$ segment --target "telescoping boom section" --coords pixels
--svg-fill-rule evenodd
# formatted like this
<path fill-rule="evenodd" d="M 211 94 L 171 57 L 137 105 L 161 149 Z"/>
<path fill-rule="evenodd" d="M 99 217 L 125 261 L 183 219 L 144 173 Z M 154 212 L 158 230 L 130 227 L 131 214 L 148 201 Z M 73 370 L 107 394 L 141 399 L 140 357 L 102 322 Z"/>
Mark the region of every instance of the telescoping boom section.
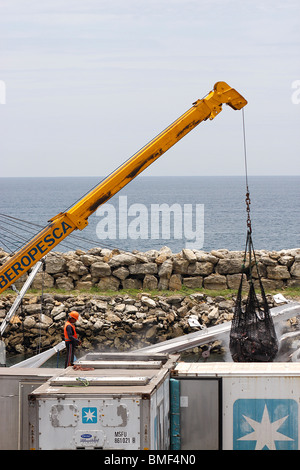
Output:
<path fill-rule="evenodd" d="M 236 110 L 240 110 L 248 103 L 237 91 L 224 82 L 217 82 L 211 92 L 203 98 L 193 103 L 192 107 L 156 137 L 102 181 L 97 186 L 65 212 L 60 213 L 48 221 L 48 225 L 2 265 L 0 271 L 0 294 L 64 239 L 77 229 L 82 230 L 87 226 L 89 217 L 98 207 L 106 202 L 145 169 L 156 160 L 200 123 L 208 119 L 212 120 L 221 112 L 223 103 Z"/>

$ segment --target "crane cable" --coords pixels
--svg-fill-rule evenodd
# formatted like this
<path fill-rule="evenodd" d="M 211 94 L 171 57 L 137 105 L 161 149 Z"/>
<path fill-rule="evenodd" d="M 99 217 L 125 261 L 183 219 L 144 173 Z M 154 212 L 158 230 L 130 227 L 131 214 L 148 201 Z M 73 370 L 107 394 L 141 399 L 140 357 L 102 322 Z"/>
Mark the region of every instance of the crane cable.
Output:
<path fill-rule="evenodd" d="M 274 326 L 258 265 L 252 240 L 252 233 L 250 211 L 250 196 L 248 180 L 245 125 L 244 114 L 242 109 L 243 123 L 244 152 L 246 183 L 247 234 L 247 237 L 242 268 L 242 274 L 235 303 L 233 316 L 230 333 L 229 349 L 234 362 L 270 362 L 274 360 L 278 351 L 278 343 Z M 244 274 L 247 274 L 247 295 L 246 299 L 242 299 Z M 256 294 L 256 289 L 255 282 L 257 278 L 260 291 L 260 298 Z M 252 274 L 253 268 L 256 268 L 255 275 L 255 280 Z M 249 257 L 246 265 L 247 253 Z"/>
<path fill-rule="evenodd" d="M 247 159 L 246 140 L 245 123 L 244 112 L 244 108 L 242 108 L 242 116 L 243 134 L 244 154 L 245 175 L 246 189 L 246 198 L 245 200 L 246 204 L 247 220 L 247 224 L 248 230 L 251 235 L 252 232 L 251 220 L 250 213 L 250 204 L 251 204 L 249 187 L 248 182 L 248 170 Z"/>
<path fill-rule="evenodd" d="M 249 265 L 249 282 L 251 283 L 253 282 L 252 273 L 252 252 L 253 254 L 253 261 L 256 266 L 258 279 L 261 287 L 263 289 L 259 272 L 258 265 L 252 239 L 252 229 L 250 213 L 250 204 L 251 204 L 249 187 L 248 176 L 247 150 L 246 145 L 245 117 L 244 116 L 244 108 L 242 108 L 242 117 L 243 137 L 244 159 L 245 174 L 246 194 L 245 203 L 246 201 L 247 223 L 247 234 L 244 254 L 244 258 L 242 267 L 245 271 L 246 265 L 247 253 L 249 257 L 248 261 Z"/>

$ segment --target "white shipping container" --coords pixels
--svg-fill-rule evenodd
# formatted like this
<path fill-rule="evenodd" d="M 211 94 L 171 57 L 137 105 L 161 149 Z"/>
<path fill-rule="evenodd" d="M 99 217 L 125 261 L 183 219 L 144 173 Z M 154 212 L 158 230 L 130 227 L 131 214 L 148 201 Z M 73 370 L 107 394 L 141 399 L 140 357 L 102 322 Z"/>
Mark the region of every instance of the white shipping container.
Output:
<path fill-rule="evenodd" d="M 263 449 L 278 450 L 300 450 L 299 432 L 300 372 L 300 363 L 273 363 L 179 363 L 172 374 L 172 380 L 179 381 L 180 389 L 180 437 L 177 441 L 177 448 L 190 449 L 259 450 Z M 171 388 L 171 403 L 173 401 Z"/>
<path fill-rule="evenodd" d="M 30 447 L 28 429 L 28 396 L 31 392 L 51 378 L 58 374 L 58 369 L 40 368 L 32 368 L 28 369 L 4 367 L 0 369 L 0 409 L 1 413 L 0 426 L 0 450 L 26 450 Z"/>
<path fill-rule="evenodd" d="M 82 370 L 67 369 L 35 390 L 30 394 L 29 417 L 29 432 L 32 437 L 32 448 L 44 450 L 67 449 L 119 449 L 128 450 L 151 449 L 168 449 L 170 445 L 169 421 L 169 385 L 170 371 L 176 363 L 178 356 L 158 355 L 145 355 L 137 357 L 131 355 L 105 354 L 101 359 L 100 355 L 88 356 L 93 360 L 81 360 L 76 363 Z"/>

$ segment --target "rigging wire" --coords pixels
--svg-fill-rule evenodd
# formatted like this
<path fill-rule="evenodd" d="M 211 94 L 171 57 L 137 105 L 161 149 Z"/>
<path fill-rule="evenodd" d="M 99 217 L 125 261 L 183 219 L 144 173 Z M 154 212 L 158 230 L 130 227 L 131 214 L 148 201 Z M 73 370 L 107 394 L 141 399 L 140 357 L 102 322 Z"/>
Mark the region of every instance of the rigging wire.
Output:
<path fill-rule="evenodd" d="M 243 133 L 244 157 L 245 173 L 246 187 L 248 191 L 248 173 L 247 156 L 246 141 L 245 122 L 244 112 L 244 108 L 242 108 L 242 117 Z"/>
<path fill-rule="evenodd" d="M 0 231 L 6 232 L 14 237 L 14 238 L 19 240 L 19 244 L 12 238 L 10 238 L 10 244 L 18 247 L 22 246 L 32 239 L 36 232 L 29 228 L 32 226 L 40 228 L 43 228 L 43 226 L 29 222 L 27 229 L 22 226 L 19 226 L 19 219 L 4 214 L 0 214 L 0 221 L 6 225 L 0 227 Z M 74 249 L 74 243 L 70 242 L 66 242 L 62 241 L 61 244 L 70 249 Z M 17 232 L 17 230 L 21 230 L 23 234 L 23 232 L 30 234 L 29 238 L 24 237 L 24 236 Z M 82 237 L 78 237 L 78 239 L 87 242 L 88 240 Z M 14 228 L 15 231 L 9 229 L 5 226 L 7 225 Z M 26 226 L 26 221 L 20 219 L 22 224 Z M 9 235 L 2 235 L 3 239 L 7 239 Z M 88 241 L 91 243 L 96 243 L 93 241 Z M 75 249 L 78 249 L 78 242 L 77 245 Z M 80 244 L 79 248 L 80 247 L 84 248 Z M 75 239 L 76 235 L 73 236 Z"/>
<path fill-rule="evenodd" d="M 16 221 L 17 225 L 13 225 L 15 226 L 13 227 L 20 228 L 19 226 L 20 222 L 28 226 L 28 225 L 33 226 L 40 229 L 45 228 L 42 225 L 23 220 L 24 219 L 19 219 L 6 214 L 0 213 L 0 221 L 2 217 L 12 220 Z M 92 244 L 99 244 L 99 241 L 92 240 L 86 237 L 85 237 L 78 235 L 72 233 L 72 234 L 68 235 L 73 239 L 78 240 L 80 240 L 86 243 L 88 242 Z M 110 249 L 114 249 L 116 247 L 111 247 L 113 246 L 107 244 L 101 243 L 102 246 Z M 68 247 L 68 245 L 63 241 L 62 240 L 61 244 L 66 244 L 64 245 Z M 32 234 L 33 233 L 27 230 L 28 232 Z"/>
<path fill-rule="evenodd" d="M 9 225 L 13 226 L 16 228 L 20 228 L 19 226 L 20 224 L 24 224 L 28 229 L 28 226 L 32 226 L 38 228 L 38 229 L 42 229 L 45 227 L 44 226 L 21 219 L 7 215 L 7 214 L 0 213 L 0 221 L 2 216 L 3 217 L 5 218 L 5 223 Z M 95 243 L 99 243 L 94 240 L 89 240 L 88 238 L 79 236 L 74 234 L 70 234 L 70 237 L 86 242 Z M 15 225 L 6 221 L 6 219 L 12 220 L 16 222 L 17 225 Z M 24 230 L 32 234 L 33 232 L 29 230 Z M 60 242 L 63 243 L 65 242 Z"/>
<path fill-rule="evenodd" d="M 14 227 L 19 229 L 19 221 L 25 224 L 26 227 L 26 224 L 36 227 L 40 229 L 44 228 L 44 226 L 35 223 L 24 221 L 24 220 L 13 217 L 6 214 L 0 213 L 0 220 L 1 222 L 1 217 L 3 217 L 6 224 L 6 218 L 16 221 L 16 225 L 14 225 Z M 71 235 L 70 233 L 68 240 L 70 238 L 74 240 L 77 240 L 85 242 L 83 243 L 93 244 L 93 246 L 98 245 L 99 245 L 99 241 L 78 235 L 72 233 Z M 76 250 L 78 247 L 78 243 L 76 244 L 76 248 L 74 243 L 67 243 L 63 240 L 60 244 L 70 248 L 74 248 L 74 246 Z M 101 247 L 111 249 L 116 249 L 116 247 L 106 243 L 101 242 Z M 80 247 L 85 248 L 84 246 L 80 245 Z M 28 231 L 30 233 L 34 233 L 29 231 Z M 25 238 L 22 239 L 26 240 Z M 5 230 L 5 228 L 2 229 Z"/>
<path fill-rule="evenodd" d="M 245 123 L 244 112 L 244 108 L 242 108 L 242 117 L 243 133 L 244 153 L 244 159 L 245 173 L 246 193 L 246 197 L 245 201 L 246 203 L 247 221 L 247 225 L 249 233 L 253 232 L 252 231 L 251 221 L 250 212 L 250 204 L 251 204 L 249 187 L 248 180 L 248 170 L 247 157 L 246 140 Z"/>
<path fill-rule="evenodd" d="M 0 212 L 0 221 L 2 224 L 0 227 L 0 238 L 4 246 L 9 250 L 10 254 L 16 252 L 10 249 L 7 243 L 8 239 L 10 245 L 17 250 L 23 247 L 27 242 L 31 240 L 36 233 L 36 229 L 42 229 L 44 226 L 8 215 Z M 99 240 L 95 240 L 71 233 L 68 238 L 68 241 L 63 240 L 60 245 L 75 251 L 80 248 L 84 250 L 87 250 L 87 245 L 92 247 L 99 246 Z M 121 252 L 127 253 L 126 251 L 101 241 L 101 248 L 106 248 L 110 250 L 118 249 Z M 29 234 L 29 238 L 25 237 L 18 232 L 20 230 Z M 7 228 L 6 225 L 8 225 L 14 229 Z"/>

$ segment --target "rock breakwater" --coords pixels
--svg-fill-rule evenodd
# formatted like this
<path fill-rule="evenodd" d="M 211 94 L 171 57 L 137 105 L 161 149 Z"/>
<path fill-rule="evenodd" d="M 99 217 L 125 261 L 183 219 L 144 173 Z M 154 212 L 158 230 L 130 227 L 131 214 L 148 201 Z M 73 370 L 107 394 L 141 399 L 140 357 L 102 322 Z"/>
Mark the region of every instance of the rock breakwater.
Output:
<path fill-rule="evenodd" d="M 128 351 L 177 337 L 207 327 L 219 324 L 232 319 L 235 297 L 228 298 L 221 296 L 211 297 L 202 293 L 196 293 L 188 295 L 171 294 L 167 295 L 152 295 L 142 292 L 134 297 L 127 294 L 121 295 L 117 294 L 112 296 L 85 294 L 63 294 L 47 293 L 43 295 L 26 294 L 22 307 L 7 330 L 4 337 L 7 352 L 11 354 L 23 353 L 33 353 L 39 350 L 48 349 L 63 340 L 63 327 L 69 312 L 76 309 L 81 315 L 76 327 L 78 334 L 82 341 L 81 350 L 113 351 Z M 12 304 L 14 297 L 12 293 L 0 298 L 0 319 L 4 317 Z M 270 305 L 273 306 L 273 299 L 269 296 Z"/>
<path fill-rule="evenodd" d="M 174 254 L 166 246 L 158 251 L 122 253 L 118 250 L 95 248 L 86 252 L 50 253 L 45 260 L 45 270 L 38 273 L 31 287 L 39 290 L 43 287 L 44 294 L 26 294 L 22 304 L 3 338 L 9 354 L 28 353 L 50 348 L 63 340 L 63 326 L 69 312 L 76 309 L 81 315 L 77 330 L 82 340 L 82 350 L 125 351 L 135 349 L 193 332 L 197 329 L 215 325 L 232 319 L 235 296 L 219 295 L 217 291 L 238 288 L 243 269 L 243 252 L 230 252 L 226 250 L 215 250 L 208 253 L 195 250 L 183 250 L 178 254 Z M 257 268 L 266 289 L 279 290 L 300 285 L 300 248 L 276 252 L 256 251 L 257 264 L 252 275 L 257 278 Z M 15 298 L 14 294 L 5 292 L 0 298 L 0 323 L 9 310 Z M 195 293 L 188 295 L 176 292 L 185 287 L 193 289 Z M 217 292 L 213 295 L 201 292 L 201 288 Z M 272 296 L 268 296 L 270 307 L 274 305 Z M 139 289 L 133 294 L 128 294 L 128 289 Z M 154 296 L 153 292 L 165 291 Z M 7 255 L 0 251 L 0 257 Z M 58 289 L 63 289 L 64 293 L 59 293 Z M 24 282 L 24 276 L 19 286 Z"/>
<path fill-rule="evenodd" d="M 119 291 L 123 289 L 179 290 L 183 287 L 195 289 L 201 288 L 214 290 L 237 289 L 243 269 L 243 261 L 244 253 L 239 251 L 229 251 L 225 249 L 214 250 L 209 253 L 197 250 L 184 249 L 179 253 L 175 254 L 167 247 L 163 247 L 159 250 L 127 253 L 116 250 L 94 248 L 86 252 L 80 250 L 64 253 L 53 252 L 48 254 L 45 260 L 45 273 L 39 271 L 31 287 L 38 289 L 42 287 L 61 289 L 65 291 L 80 290 L 86 290 L 95 287 L 102 291 Z M 258 269 L 265 288 L 275 290 L 281 289 L 285 287 L 300 287 L 300 249 L 276 251 L 256 250 L 257 265 L 253 271 L 253 276 L 257 278 Z M 26 278 L 27 274 L 15 283 L 21 285 Z M 6 253 L 0 250 L 0 259 L 6 257 Z"/>

